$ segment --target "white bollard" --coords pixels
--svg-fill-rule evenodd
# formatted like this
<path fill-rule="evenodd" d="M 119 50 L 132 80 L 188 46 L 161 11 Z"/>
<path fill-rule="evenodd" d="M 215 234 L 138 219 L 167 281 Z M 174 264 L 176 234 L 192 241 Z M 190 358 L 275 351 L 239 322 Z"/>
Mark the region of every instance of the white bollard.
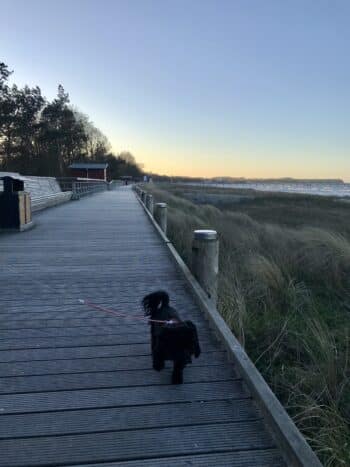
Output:
<path fill-rule="evenodd" d="M 215 230 L 195 230 L 193 235 L 192 252 L 192 272 L 207 295 L 210 300 L 216 305 L 217 301 L 217 290 L 219 258 L 219 244 L 218 235 Z"/>
<path fill-rule="evenodd" d="M 165 203 L 156 203 L 154 217 L 156 221 L 166 236 L 167 230 L 167 204 Z"/>

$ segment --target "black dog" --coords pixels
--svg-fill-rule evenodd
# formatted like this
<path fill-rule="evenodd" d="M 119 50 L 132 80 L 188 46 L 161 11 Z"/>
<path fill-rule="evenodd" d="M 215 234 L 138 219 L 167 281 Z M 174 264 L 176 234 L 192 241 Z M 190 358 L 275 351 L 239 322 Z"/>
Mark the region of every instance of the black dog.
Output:
<path fill-rule="evenodd" d="M 150 321 L 151 329 L 151 343 L 153 364 L 153 368 L 158 371 L 163 369 L 166 360 L 172 360 L 174 364 L 172 376 L 172 384 L 183 384 L 183 370 L 187 363 L 191 363 L 191 356 L 194 355 L 197 359 L 201 352 L 198 339 L 197 331 L 195 325 L 190 321 L 182 321 L 174 308 L 169 305 L 169 295 L 164 291 L 156 291 L 144 297 L 142 303 L 146 315 L 150 320 L 161 321 L 161 323 Z"/>

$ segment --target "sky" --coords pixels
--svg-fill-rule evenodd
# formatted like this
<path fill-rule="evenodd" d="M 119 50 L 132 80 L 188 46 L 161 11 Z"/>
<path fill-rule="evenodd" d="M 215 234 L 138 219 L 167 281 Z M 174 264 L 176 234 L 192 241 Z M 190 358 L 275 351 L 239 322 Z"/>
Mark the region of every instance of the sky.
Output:
<path fill-rule="evenodd" d="M 350 181 L 350 2 L 346 0 L 108 0 L 10 0 L 0 0 L 0 58 L 14 71 L 13 81 L 20 85 L 39 85 L 47 98 L 54 98 L 60 82 L 69 93 L 72 104 L 85 113 L 109 139 L 115 152 L 130 151 L 147 171 L 172 175 L 202 176 L 328 178 L 340 178 Z"/>

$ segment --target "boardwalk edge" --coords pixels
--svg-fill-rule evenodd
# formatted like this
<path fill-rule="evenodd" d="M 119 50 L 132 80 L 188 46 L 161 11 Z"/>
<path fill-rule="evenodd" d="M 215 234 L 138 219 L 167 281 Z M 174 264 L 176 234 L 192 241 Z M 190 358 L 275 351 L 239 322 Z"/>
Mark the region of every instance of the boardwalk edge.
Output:
<path fill-rule="evenodd" d="M 168 238 L 159 227 L 146 207 L 135 193 L 137 199 L 170 252 L 178 267 L 184 276 L 197 303 L 208 319 L 220 341 L 224 344 L 230 358 L 234 363 L 253 396 L 265 419 L 268 428 L 286 461 L 289 466 L 302 467 L 322 467 L 322 464 L 288 414 L 248 356 L 216 308 L 210 301 Z"/>

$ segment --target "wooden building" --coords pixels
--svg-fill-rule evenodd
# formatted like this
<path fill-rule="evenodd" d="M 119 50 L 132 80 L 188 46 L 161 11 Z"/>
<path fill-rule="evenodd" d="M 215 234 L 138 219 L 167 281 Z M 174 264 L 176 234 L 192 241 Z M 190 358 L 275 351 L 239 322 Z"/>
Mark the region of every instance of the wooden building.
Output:
<path fill-rule="evenodd" d="M 83 163 L 74 163 L 69 166 L 69 168 L 73 177 L 81 178 L 98 179 L 108 181 L 108 163 L 87 163 L 81 162 Z"/>

